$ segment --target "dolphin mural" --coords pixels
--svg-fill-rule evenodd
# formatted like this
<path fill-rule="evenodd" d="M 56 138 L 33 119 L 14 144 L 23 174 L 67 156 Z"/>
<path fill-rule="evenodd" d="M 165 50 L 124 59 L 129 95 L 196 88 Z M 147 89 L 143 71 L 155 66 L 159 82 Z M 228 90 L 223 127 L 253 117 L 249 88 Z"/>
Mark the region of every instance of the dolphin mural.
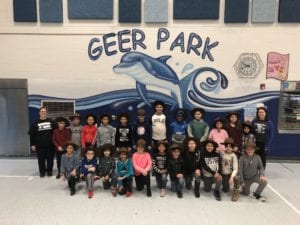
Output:
<path fill-rule="evenodd" d="M 120 74 L 125 74 L 131 77 L 136 80 L 136 84 L 137 90 L 139 94 L 142 99 L 147 105 L 152 106 L 147 96 L 148 92 L 146 88 L 147 85 L 162 88 L 170 91 L 172 96 L 176 99 L 179 108 L 183 107 L 182 95 L 181 93 L 180 82 L 176 74 L 172 68 L 166 64 L 167 60 L 172 56 L 163 56 L 158 58 L 154 58 L 142 53 L 138 52 L 130 52 L 123 55 L 119 64 L 113 67 L 113 72 Z"/>

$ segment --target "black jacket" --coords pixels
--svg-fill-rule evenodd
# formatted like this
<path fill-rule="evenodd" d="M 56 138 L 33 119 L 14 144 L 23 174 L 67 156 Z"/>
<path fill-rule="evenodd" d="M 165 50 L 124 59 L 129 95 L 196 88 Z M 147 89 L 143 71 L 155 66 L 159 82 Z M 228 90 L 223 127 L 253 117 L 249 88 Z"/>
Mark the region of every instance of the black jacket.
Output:
<path fill-rule="evenodd" d="M 37 119 L 39 120 L 32 124 L 28 133 L 30 136 L 30 142 L 31 146 L 35 146 L 34 145 L 38 148 L 53 148 L 54 146 L 52 141 L 53 129 L 55 128 L 54 121 L 51 119 L 48 118 L 44 120 Z"/>
<path fill-rule="evenodd" d="M 176 179 L 176 175 L 182 173 L 180 174 L 184 174 L 184 159 L 183 161 L 182 157 L 177 158 L 179 159 L 168 158 L 167 165 L 167 169 L 171 179 Z"/>
<path fill-rule="evenodd" d="M 190 175 L 194 174 L 195 170 L 200 169 L 200 152 L 198 151 L 193 152 L 187 151 L 184 155 L 184 161 L 185 173 L 186 175 Z"/>
<path fill-rule="evenodd" d="M 214 176 L 217 171 L 220 175 L 221 174 L 222 164 L 222 162 L 220 154 L 215 151 L 209 152 L 207 152 L 206 150 L 201 154 L 200 158 L 200 162 L 203 176 L 210 177 Z"/>
<path fill-rule="evenodd" d="M 115 172 L 115 162 L 114 158 L 110 157 L 101 157 L 99 161 L 99 166 L 98 168 L 99 172 L 99 176 L 105 176 L 110 175 Z"/>

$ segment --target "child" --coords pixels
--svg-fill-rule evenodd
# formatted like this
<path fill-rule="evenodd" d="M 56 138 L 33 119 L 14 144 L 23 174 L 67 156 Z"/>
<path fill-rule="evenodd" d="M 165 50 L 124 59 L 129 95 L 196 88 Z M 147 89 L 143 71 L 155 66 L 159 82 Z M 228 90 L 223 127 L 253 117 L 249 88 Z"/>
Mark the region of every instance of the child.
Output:
<path fill-rule="evenodd" d="M 115 161 L 113 157 L 114 149 L 112 144 L 104 144 L 102 147 L 101 152 L 101 156 L 99 160 L 99 176 L 102 178 L 103 184 L 104 189 L 108 189 L 111 188 L 111 192 L 114 197 L 116 196 L 116 182 L 115 165 Z"/>
<path fill-rule="evenodd" d="M 97 128 L 95 124 L 96 122 L 96 118 L 94 115 L 90 114 L 86 116 L 86 119 L 87 125 L 83 126 L 82 130 L 81 141 L 82 148 L 84 149 L 88 147 L 94 148 L 96 140 Z"/>
<path fill-rule="evenodd" d="M 181 149 L 180 145 L 176 144 L 172 144 L 170 148 L 171 156 L 168 160 L 167 165 L 167 170 L 170 175 L 171 183 L 171 190 L 172 192 L 176 192 L 178 198 L 182 198 L 183 197 L 182 190 L 184 183 L 184 162 L 180 154 L 181 154 Z"/>
<path fill-rule="evenodd" d="M 145 110 L 141 108 L 137 110 L 137 119 L 136 123 L 133 124 L 133 143 L 136 143 L 139 139 L 143 139 L 146 141 L 146 145 L 149 150 L 151 147 L 151 127 L 147 120 L 145 118 Z"/>
<path fill-rule="evenodd" d="M 210 131 L 209 135 L 209 139 L 211 139 L 215 141 L 218 145 L 217 152 L 223 152 L 225 149 L 224 145 L 220 144 L 222 143 L 229 137 L 227 132 L 223 127 L 224 123 L 222 118 L 218 117 L 214 120 L 214 126 L 212 130 Z"/>
<path fill-rule="evenodd" d="M 207 193 L 211 191 L 212 184 L 215 182 L 215 186 L 214 195 L 216 199 L 216 200 L 221 201 L 220 190 L 220 188 L 222 181 L 221 171 L 222 167 L 222 161 L 219 153 L 216 152 L 217 144 L 217 143 L 212 140 L 207 139 L 209 140 L 207 140 L 203 142 L 204 150 L 200 157 L 200 162 L 202 169 L 203 176 L 202 177 L 204 184 L 204 189 Z"/>
<path fill-rule="evenodd" d="M 100 122 L 100 125 L 97 131 L 97 147 L 100 148 L 105 144 L 110 144 L 115 145 L 115 129 L 109 124 L 111 119 L 109 118 L 111 117 L 107 114 L 105 114 L 100 117 L 101 124 Z"/>
<path fill-rule="evenodd" d="M 186 117 L 185 113 L 183 109 L 178 109 L 175 114 L 176 120 L 170 124 L 170 128 L 171 140 L 172 143 L 182 144 L 184 139 L 187 137 L 187 131 L 188 123 L 185 121 Z"/>
<path fill-rule="evenodd" d="M 66 151 L 66 153 L 62 155 L 61 166 L 60 173 L 61 171 L 61 177 L 63 180 L 67 179 L 69 188 L 70 190 L 70 195 L 72 196 L 74 195 L 76 191 L 75 186 L 77 179 L 77 174 L 80 164 L 79 156 L 75 153 L 75 152 L 78 147 L 77 145 L 70 141 L 65 144 L 64 148 Z"/>
<path fill-rule="evenodd" d="M 246 122 L 242 123 L 243 132 L 242 137 L 242 153 L 241 151 L 242 155 L 245 151 L 245 146 L 248 141 L 253 141 L 251 142 L 256 143 L 256 140 L 254 134 L 252 132 L 253 128 L 252 130 L 252 123 L 249 121 L 244 121 Z"/>
<path fill-rule="evenodd" d="M 195 177 L 195 182 L 194 191 L 195 197 L 198 198 L 200 197 L 200 178 L 201 174 L 200 167 L 200 152 L 198 148 L 197 147 L 197 141 L 194 137 L 189 137 L 184 141 L 186 146 L 185 147 L 186 151 L 184 155 L 183 154 L 184 162 L 184 166 L 185 170 L 184 174 L 186 187 L 189 190 L 193 189 L 192 188 L 192 182 Z"/>
<path fill-rule="evenodd" d="M 166 193 L 167 177 L 167 155 L 168 143 L 163 141 L 159 141 L 155 147 L 157 149 L 156 152 L 158 153 L 154 154 L 152 162 L 153 170 L 153 174 L 154 174 L 156 178 L 156 182 L 158 187 L 161 191 L 160 193 L 160 197 L 165 197 Z"/>
<path fill-rule="evenodd" d="M 80 114 L 76 113 L 72 116 L 70 116 L 71 125 L 69 127 L 71 134 L 71 141 L 78 146 L 77 151 L 76 149 L 76 154 L 80 155 L 81 149 L 81 140 L 82 126 L 80 125 L 81 119 L 81 118 Z"/>
<path fill-rule="evenodd" d="M 163 102 L 159 101 L 155 101 L 153 105 L 154 111 L 154 113 L 152 117 L 151 116 L 152 135 L 152 146 L 156 145 L 158 142 L 159 141 L 166 141 L 168 137 L 167 132 L 168 134 L 168 123 L 166 115 L 163 112 L 165 106 Z"/>
<path fill-rule="evenodd" d="M 145 184 L 146 186 L 147 192 L 146 192 L 148 197 L 152 197 L 150 182 L 150 171 L 152 167 L 152 162 L 150 154 L 146 151 L 146 144 L 145 140 L 141 139 L 139 140 L 138 140 L 136 144 L 137 152 L 134 153 L 132 157 L 136 186 L 137 190 L 139 191 L 143 190 L 144 186 Z"/>
<path fill-rule="evenodd" d="M 64 151 L 63 147 L 68 140 L 69 142 L 71 137 L 70 130 L 65 127 L 69 125 L 69 124 L 68 120 L 66 118 L 62 117 L 58 117 L 56 120 L 57 126 L 59 128 L 54 129 L 53 134 L 52 141 L 53 139 L 53 144 L 55 145 L 56 155 L 57 165 L 58 173 L 56 177 L 56 179 L 59 179 L 61 174 L 60 167 L 61 169 L 61 157 L 64 152 Z"/>
<path fill-rule="evenodd" d="M 225 151 L 221 152 L 222 162 L 222 183 L 223 189 L 221 190 L 226 193 L 230 191 L 230 185 L 234 185 L 234 187 L 232 195 L 232 201 L 237 201 L 239 197 L 239 180 L 236 175 L 237 175 L 238 171 L 238 160 L 235 153 L 233 153 L 234 144 L 234 140 L 232 138 L 228 138 L 224 141 L 226 142 L 220 143 L 225 146 Z"/>
<path fill-rule="evenodd" d="M 197 141 L 201 143 L 207 139 L 209 131 L 209 127 L 207 123 L 202 119 L 204 115 L 205 111 L 201 108 L 194 108 L 191 113 L 193 118 L 193 120 L 189 123 L 188 128 L 188 135 L 189 137 L 193 137 L 197 139 Z"/>
<path fill-rule="evenodd" d="M 86 180 L 87 187 L 88 191 L 88 198 L 92 198 L 93 196 L 93 190 L 94 178 L 96 173 L 97 165 L 97 160 L 95 156 L 95 151 L 93 148 L 89 147 L 87 147 L 85 151 L 85 156 L 82 161 L 80 169 L 80 178 L 82 178 Z"/>
<path fill-rule="evenodd" d="M 129 125 L 129 116 L 125 113 L 120 113 L 118 117 L 118 122 L 119 124 L 116 129 L 115 143 L 117 151 L 121 148 L 119 147 L 125 147 L 129 150 L 127 151 L 131 151 L 132 143 L 132 129 Z"/>
<path fill-rule="evenodd" d="M 238 157 L 240 156 L 242 145 L 242 132 L 241 123 L 239 118 L 239 114 L 236 112 L 230 112 L 226 117 L 227 120 L 226 123 L 225 129 L 227 130 L 229 137 L 230 137 L 234 140 L 235 146 L 233 149 L 234 153 L 236 153 Z"/>
<path fill-rule="evenodd" d="M 256 145 L 252 142 L 251 141 L 246 143 L 245 148 L 245 154 L 242 155 L 239 160 L 239 172 L 240 180 L 242 187 L 242 194 L 247 195 L 249 195 L 250 191 L 250 186 L 254 183 L 258 183 L 258 186 L 253 195 L 256 199 L 261 201 L 263 202 L 267 201 L 260 195 L 263 191 L 267 184 L 267 178 L 265 177 L 265 173 L 263 164 L 261 159 L 257 154 L 256 156 L 255 151 Z"/>
<path fill-rule="evenodd" d="M 128 158 L 129 154 L 129 152 L 126 147 L 121 147 L 119 150 L 119 159 L 117 162 L 117 170 L 116 168 L 117 174 L 118 188 L 118 192 L 120 195 L 124 195 L 124 194 L 128 197 L 130 197 L 132 194 L 132 186 L 131 188 L 132 182 L 132 176 L 134 175 L 132 162 L 130 158 Z"/>

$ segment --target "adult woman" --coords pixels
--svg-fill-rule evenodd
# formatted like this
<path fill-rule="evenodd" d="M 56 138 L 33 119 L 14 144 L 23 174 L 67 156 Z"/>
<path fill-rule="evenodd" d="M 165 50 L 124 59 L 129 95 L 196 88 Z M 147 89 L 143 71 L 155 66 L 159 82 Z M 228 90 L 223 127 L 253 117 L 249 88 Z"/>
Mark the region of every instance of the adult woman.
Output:
<path fill-rule="evenodd" d="M 275 130 L 274 125 L 269 119 L 268 116 L 268 112 L 266 108 L 264 107 L 260 107 L 258 108 L 257 109 L 256 115 L 257 117 L 252 121 L 254 132 L 254 133 L 256 140 L 257 152 L 255 153 L 260 156 L 263 163 L 264 169 L 266 166 L 266 152 L 270 150 L 270 146 L 274 135 Z"/>

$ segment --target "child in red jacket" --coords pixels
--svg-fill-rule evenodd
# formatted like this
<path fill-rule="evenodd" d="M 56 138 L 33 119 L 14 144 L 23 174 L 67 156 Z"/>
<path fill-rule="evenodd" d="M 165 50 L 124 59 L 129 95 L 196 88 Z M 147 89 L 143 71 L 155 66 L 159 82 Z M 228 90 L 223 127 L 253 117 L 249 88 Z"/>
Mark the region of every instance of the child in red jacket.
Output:
<path fill-rule="evenodd" d="M 95 125 L 96 121 L 96 117 L 94 115 L 90 114 L 86 116 L 86 119 L 87 125 L 83 126 L 82 130 L 81 141 L 82 149 L 84 149 L 88 147 L 93 147 L 95 146 L 97 131 L 97 126 Z"/>

